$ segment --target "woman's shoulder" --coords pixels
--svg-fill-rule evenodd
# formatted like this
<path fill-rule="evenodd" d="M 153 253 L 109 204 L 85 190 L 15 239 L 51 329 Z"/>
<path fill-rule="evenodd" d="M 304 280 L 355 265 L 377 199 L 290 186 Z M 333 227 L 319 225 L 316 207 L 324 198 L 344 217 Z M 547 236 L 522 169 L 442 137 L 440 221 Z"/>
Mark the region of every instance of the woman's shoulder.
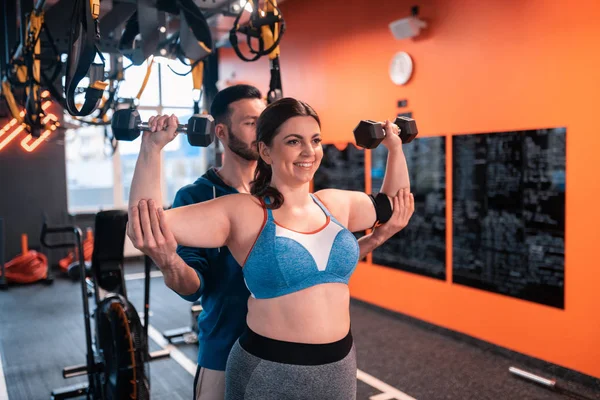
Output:
<path fill-rule="evenodd" d="M 347 209 L 348 202 L 347 191 L 338 189 L 322 189 L 312 194 L 337 218 L 342 216 Z"/>
<path fill-rule="evenodd" d="M 313 193 L 313 195 L 327 207 L 335 207 L 341 203 L 345 202 L 347 197 L 345 194 L 346 190 L 336 189 L 323 189 Z"/>
<path fill-rule="evenodd" d="M 223 197 L 228 197 L 228 203 L 227 208 L 230 220 L 232 223 L 232 229 L 235 233 L 236 241 L 240 243 L 249 240 L 253 243 L 257 235 L 267 216 L 266 210 L 260 199 L 250 194 L 243 193 L 229 195 Z"/>

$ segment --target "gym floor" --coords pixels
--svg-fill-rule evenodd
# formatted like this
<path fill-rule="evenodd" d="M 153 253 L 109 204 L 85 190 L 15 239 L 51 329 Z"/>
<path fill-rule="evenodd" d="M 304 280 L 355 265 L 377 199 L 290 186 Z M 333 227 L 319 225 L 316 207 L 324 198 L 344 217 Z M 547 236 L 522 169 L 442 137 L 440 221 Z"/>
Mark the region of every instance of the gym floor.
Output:
<path fill-rule="evenodd" d="M 515 366 L 546 377 L 553 377 L 554 366 L 543 367 L 543 363 L 512 355 L 507 351 L 469 341 L 407 318 L 353 300 L 351 307 L 352 330 L 357 349 L 358 367 L 358 399 L 386 400 L 433 399 L 600 399 L 600 385 L 575 376 L 559 378 L 559 383 L 576 394 L 568 395 L 556 393 L 514 377 L 508 371 L 509 366 Z M 51 390 L 86 381 L 85 376 L 64 380 L 62 376 L 62 367 L 85 363 L 85 340 L 79 284 L 58 276 L 52 285 L 37 284 L 9 287 L 8 291 L 0 292 L 0 400 L 26 400 L 49 399 Z M 197 347 L 189 344 L 167 345 L 159 332 L 191 324 L 190 305 L 166 288 L 159 273 L 151 280 L 150 321 L 150 351 L 166 346 L 171 347 L 171 357 L 150 362 L 152 399 L 191 399 Z M 143 305 L 143 265 L 138 262 L 128 262 L 125 268 L 129 298 L 139 312 Z"/>

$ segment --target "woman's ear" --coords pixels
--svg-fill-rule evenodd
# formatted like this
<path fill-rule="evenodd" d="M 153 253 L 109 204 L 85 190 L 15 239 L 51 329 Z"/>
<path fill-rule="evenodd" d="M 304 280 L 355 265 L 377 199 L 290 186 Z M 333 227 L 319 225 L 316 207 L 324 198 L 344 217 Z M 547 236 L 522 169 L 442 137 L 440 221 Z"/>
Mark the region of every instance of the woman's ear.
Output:
<path fill-rule="evenodd" d="M 259 149 L 259 154 L 263 160 L 266 164 L 271 165 L 272 161 L 270 157 L 270 150 L 268 146 L 266 146 L 264 142 L 260 142 L 258 143 Z"/>

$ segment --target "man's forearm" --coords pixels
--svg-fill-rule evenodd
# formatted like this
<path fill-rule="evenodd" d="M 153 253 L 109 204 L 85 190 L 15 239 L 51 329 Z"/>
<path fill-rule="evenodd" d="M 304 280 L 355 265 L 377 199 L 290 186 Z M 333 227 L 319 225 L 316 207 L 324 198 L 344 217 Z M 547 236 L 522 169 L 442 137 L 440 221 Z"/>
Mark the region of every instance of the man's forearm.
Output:
<path fill-rule="evenodd" d="M 171 265 L 161 268 L 165 284 L 171 289 L 177 293 L 184 296 L 191 295 L 199 290 L 201 283 L 198 275 L 193 268 L 186 264 L 184 260 L 180 257 L 178 255 L 176 261 Z"/>
<path fill-rule="evenodd" d="M 374 230 L 373 232 L 358 239 L 359 249 L 360 249 L 359 260 L 363 259 L 367 254 L 371 252 L 382 244 L 382 240 L 375 234 Z"/>
<path fill-rule="evenodd" d="M 405 156 L 401 146 L 397 146 L 389 150 L 386 166 L 386 171 L 380 192 L 384 193 L 390 197 L 394 197 L 400 189 L 406 188 L 410 188 L 410 182 L 407 164 Z"/>

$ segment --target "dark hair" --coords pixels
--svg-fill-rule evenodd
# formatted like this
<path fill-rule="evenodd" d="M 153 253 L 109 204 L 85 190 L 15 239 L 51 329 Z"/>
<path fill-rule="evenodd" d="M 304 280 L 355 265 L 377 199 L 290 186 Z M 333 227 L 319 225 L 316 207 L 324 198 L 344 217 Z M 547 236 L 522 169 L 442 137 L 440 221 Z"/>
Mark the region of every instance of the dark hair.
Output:
<path fill-rule="evenodd" d="M 262 99 L 262 94 L 256 87 L 244 84 L 239 84 L 233 86 L 227 87 L 216 94 L 210 108 L 210 113 L 218 125 L 220 123 L 228 125 L 230 124 L 231 109 L 229 108 L 230 104 L 243 99 Z"/>
<path fill-rule="evenodd" d="M 257 130 L 257 147 L 260 142 L 264 143 L 267 147 L 271 147 L 273 139 L 279 132 L 280 128 L 285 122 L 291 118 L 301 116 L 306 116 L 313 117 L 317 122 L 320 128 L 320 120 L 314 109 L 306 103 L 292 98 L 282 98 L 268 105 L 258 118 L 256 130 Z M 266 208 L 275 209 L 280 208 L 284 201 L 283 196 L 276 188 L 270 186 L 272 174 L 271 166 L 266 163 L 263 159 L 259 157 L 255 174 L 254 179 L 251 183 L 251 194 L 260 198 L 272 197 L 272 203 Z"/>

